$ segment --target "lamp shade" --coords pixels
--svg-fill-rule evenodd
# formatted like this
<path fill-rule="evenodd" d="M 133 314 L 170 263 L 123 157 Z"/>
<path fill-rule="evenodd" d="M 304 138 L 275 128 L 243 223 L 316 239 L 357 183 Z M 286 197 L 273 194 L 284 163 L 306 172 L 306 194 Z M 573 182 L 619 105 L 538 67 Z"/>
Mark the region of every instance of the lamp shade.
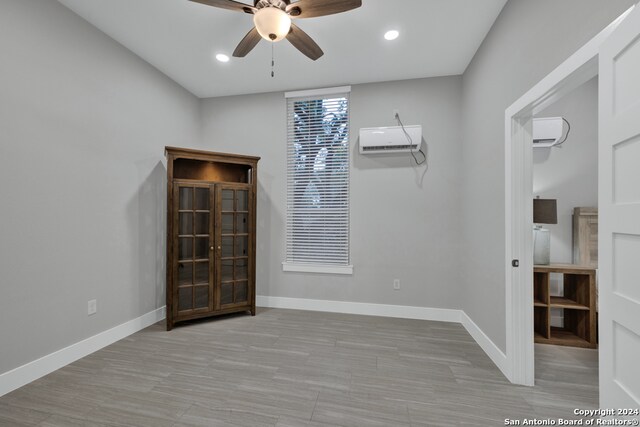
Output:
<path fill-rule="evenodd" d="M 265 7 L 258 10 L 254 15 L 254 24 L 259 34 L 266 40 L 274 42 L 284 39 L 289 33 L 291 26 L 291 19 L 287 13 L 276 7 Z"/>
<path fill-rule="evenodd" d="M 541 199 L 537 198 L 533 200 L 533 222 L 540 224 L 557 224 L 557 203 L 556 199 Z"/>

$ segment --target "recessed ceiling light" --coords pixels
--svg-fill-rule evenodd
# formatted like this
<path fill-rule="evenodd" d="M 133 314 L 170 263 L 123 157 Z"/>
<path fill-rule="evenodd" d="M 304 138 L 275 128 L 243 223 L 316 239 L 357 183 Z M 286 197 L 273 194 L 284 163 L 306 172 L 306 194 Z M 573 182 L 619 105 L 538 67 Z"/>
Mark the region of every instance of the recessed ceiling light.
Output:
<path fill-rule="evenodd" d="M 397 39 L 399 36 L 399 32 L 395 30 L 390 30 L 385 33 L 384 38 L 389 41 Z"/>
<path fill-rule="evenodd" d="M 224 54 L 218 54 L 217 53 L 216 58 L 219 62 L 223 62 L 224 63 L 229 62 L 230 59 L 229 56 L 228 56 Z"/>

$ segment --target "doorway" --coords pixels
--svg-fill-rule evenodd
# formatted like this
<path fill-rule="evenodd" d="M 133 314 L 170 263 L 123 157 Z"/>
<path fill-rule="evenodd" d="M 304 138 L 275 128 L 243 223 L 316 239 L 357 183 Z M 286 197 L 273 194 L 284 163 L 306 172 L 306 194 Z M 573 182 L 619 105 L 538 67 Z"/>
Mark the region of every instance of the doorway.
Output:
<path fill-rule="evenodd" d="M 598 78 L 594 77 L 533 116 L 533 136 L 534 140 L 532 156 L 534 220 L 534 353 L 536 386 L 545 390 L 562 389 L 581 390 L 568 398 L 576 406 L 598 407 L 598 358 L 596 326 L 597 320 L 597 296 L 598 156 Z M 548 133 L 550 125 L 557 133 Z M 558 138 L 550 142 L 542 138 Z"/>
<path fill-rule="evenodd" d="M 631 8 L 617 19 L 526 93 L 505 111 L 505 232 L 506 326 L 506 352 L 509 378 L 513 383 L 534 386 L 534 349 L 533 234 L 531 230 L 533 222 L 533 153 L 532 130 L 533 117 L 562 98 L 598 75 L 598 61 L 599 49 L 632 10 Z"/>

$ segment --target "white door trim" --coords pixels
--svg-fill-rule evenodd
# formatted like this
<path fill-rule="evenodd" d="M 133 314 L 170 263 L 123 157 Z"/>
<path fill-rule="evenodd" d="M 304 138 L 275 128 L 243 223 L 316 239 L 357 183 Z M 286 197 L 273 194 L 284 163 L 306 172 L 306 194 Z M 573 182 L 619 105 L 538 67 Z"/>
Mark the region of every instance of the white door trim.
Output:
<path fill-rule="evenodd" d="M 532 149 L 531 124 L 533 116 L 557 100 L 598 74 L 598 51 L 602 44 L 635 6 L 632 6 L 548 75 L 539 82 L 509 107 L 505 110 L 505 222 L 506 340 L 506 352 L 509 376 L 511 383 L 534 386 L 533 297 L 533 284 L 532 203 L 533 198 L 532 187 Z M 519 259 L 520 266 L 515 268 L 511 265 L 513 259 Z"/>

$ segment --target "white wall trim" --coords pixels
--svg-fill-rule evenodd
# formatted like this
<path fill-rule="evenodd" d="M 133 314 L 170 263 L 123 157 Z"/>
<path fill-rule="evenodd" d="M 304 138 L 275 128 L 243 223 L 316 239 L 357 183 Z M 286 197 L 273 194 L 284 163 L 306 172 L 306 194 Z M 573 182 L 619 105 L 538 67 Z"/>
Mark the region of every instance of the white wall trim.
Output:
<path fill-rule="evenodd" d="M 42 377 L 124 338 L 149 326 L 165 318 L 165 307 L 162 307 L 134 319 L 47 355 L 0 375 L 0 396 L 4 395 Z"/>
<path fill-rule="evenodd" d="M 531 231 L 532 225 L 532 200 L 533 196 L 532 179 L 533 174 L 531 124 L 532 116 L 598 74 L 598 53 L 602 44 L 632 10 L 636 6 L 632 6 L 506 109 L 505 114 L 505 254 L 506 352 L 508 377 L 511 383 L 534 386 L 535 372 L 533 334 L 533 251 Z M 520 259 L 520 267 L 514 269 L 511 265 L 511 259 Z"/>
<path fill-rule="evenodd" d="M 257 305 L 263 307 L 315 311 L 400 318 L 460 323 L 503 374 L 507 378 L 511 378 L 506 356 L 498 347 L 462 310 L 379 304 L 294 298 L 261 296 L 256 296 Z"/>
<path fill-rule="evenodd" d="M 263 307 L 301 310 L 376 316 L 425 320 L 461 323 L 462 310 L 432 308 L 408 306 L 379 304 L 339 301 L 307 299 L 282 297 L 256 296 L 256 305 Z"/>
<path fill-rule="evenodd" d="M 324 265 L 313 264 L 297 263 L 283 262 L 282 267 L 283 271 L 288 272 L 294 272 L 317 273 L 330 274 L 353 275 L 353 265 L 342 266 Z"/>
<path fill-rule="evenodd" d="M 343 86 L 341 87 L 337 87 L 316 89 L 296 91 L 285 92 L 285 98 L 292 98 L 318 96 L 351 93 L 351 86 Z"/>
<path fill-rule="evenodd" d="M 478 326 L 466 313 L 462 312 L 462 324 L 470 335 L 473 337 L 476 342 L 504 375 L 508 380 L 511 376 L 510 368 L 506 354 L 500 350 L 500 349 Z"/>
<path fill-rule="evenodd" d="M 256 296 L 257 305 L 261 307 L 303 310 L 410 319 L 460 323 L 506 377 L 510 377 L 506 355 L 490 339 L 462 310 L 365 303 L 280 297 Z M 33 361 L 0 375 L 0 396 L 4 395 L 63 367 L 160 321 L 165 318 L 165 306 L 144 315 Z"/>

